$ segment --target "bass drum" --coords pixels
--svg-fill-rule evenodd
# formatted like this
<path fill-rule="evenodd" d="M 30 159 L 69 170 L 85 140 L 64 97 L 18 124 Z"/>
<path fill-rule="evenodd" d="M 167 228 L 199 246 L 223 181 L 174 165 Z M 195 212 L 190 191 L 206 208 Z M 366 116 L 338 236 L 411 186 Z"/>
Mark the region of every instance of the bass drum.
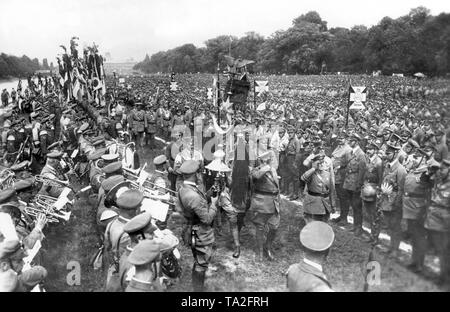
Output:
<path fill-rule="evenodd" d="M 124 149 L 123 161 L 123 166 L 126 168 L 135 170 L 136 169 L 140 168 L 140 162 L 138 152 L 136 151 L 134 142 L 131 142 L 126 145 Z"/>

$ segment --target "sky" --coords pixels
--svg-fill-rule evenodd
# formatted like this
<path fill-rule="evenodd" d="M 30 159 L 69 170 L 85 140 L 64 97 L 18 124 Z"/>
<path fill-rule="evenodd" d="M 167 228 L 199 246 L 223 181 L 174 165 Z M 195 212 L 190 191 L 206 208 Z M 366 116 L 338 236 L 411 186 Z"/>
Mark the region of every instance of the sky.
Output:
<path fill-rule="evenodd" d="M 79 37 L 79 48 L 96 43 L 104 56 L 107 51 L 111 56 L 110 62 L 122 62 L 131 58 L 140 62 L 146 55 L 173 48 L 190 42 L 200 48 L 206 40 L 221 35 L 243 36 L 247 31 L 254 31 L 266 37 L 278 30 L 290 28 L 293 19 L 312 10 L 318 11 L 323 20 L 328 21 L 328 27 L 343 27 L 350 28 L 355 25 L 365 25 L 369 27 L 376 24 L 385 16 L 395 18 L 408 14 L 411 8 L 426 6 L 434 16 L 442 12 L 450 13 L 450 0 L 444 0 L 280 0 L 263 1 L 251 0 L 71 0 L 0 0 L 0 52 L 20 56 L 24 54 L 32 58 L 48 58 L 49 62 L 54 61 L 57 54 L 63 52 L 59 45 L 64 44 L 68 49 L 71 36 Z"/>

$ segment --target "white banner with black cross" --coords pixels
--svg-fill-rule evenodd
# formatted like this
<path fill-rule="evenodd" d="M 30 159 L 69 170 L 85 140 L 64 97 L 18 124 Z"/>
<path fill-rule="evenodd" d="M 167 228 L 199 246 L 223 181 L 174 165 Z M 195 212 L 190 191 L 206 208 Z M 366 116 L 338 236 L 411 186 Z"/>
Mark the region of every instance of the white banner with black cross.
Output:
<path fill-rule="evenodd" d="M 367 96 L 367 87 L 361 86 L 355 87 L 350 85 L 349 90 L 349 109 L 356 109 L 358 110 L 365 109 L 364 103 L 366 102 Z"/>
<path fill-rule="evenodd" d="M 259 95 L 265 92 L 268 92 L 269 90 L 268 81 L 255 81 L 255 92 Z"/>

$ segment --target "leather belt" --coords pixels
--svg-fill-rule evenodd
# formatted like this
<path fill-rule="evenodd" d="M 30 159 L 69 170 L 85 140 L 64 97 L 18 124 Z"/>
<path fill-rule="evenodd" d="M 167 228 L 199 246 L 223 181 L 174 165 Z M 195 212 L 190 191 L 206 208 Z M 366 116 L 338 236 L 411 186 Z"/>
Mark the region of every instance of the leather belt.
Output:
<path fill-rule="evenodd" d="M 312 196 L 324 197 L 328 197 L 329 195 L 330 194 L 315 193 L 317 192 L 308 191 L 308 194 Z"/>

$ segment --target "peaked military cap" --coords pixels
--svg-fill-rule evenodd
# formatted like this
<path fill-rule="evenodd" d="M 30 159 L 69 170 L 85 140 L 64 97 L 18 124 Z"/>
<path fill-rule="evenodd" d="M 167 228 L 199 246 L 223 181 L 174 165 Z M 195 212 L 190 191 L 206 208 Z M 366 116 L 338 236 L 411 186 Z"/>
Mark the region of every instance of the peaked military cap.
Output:
<path fill-rule="evenodd" d="M 413 139 L 409 139 L 408 142 L 408 144 L 412 146 L 414 148 L 420 148 L 420 145 Z"/>
<path fill-rule="evenodd" d="M 109 162 L 116 161 L 119 159 L 119 154 L 104 154 L 100 157 L 104 160 Z"/>
<path fill-rule="evenodd" d="M 141 204 L 143 200 L 143 194 L 141 191 L 134 189 L 131 189 L 127 190 L 118 197 L 116 201 L 118 208 L 125 210 L 136 210 Z"/>
<path fill-rule="evenodd" d="M 101 187 L 107 192 L 108 192 L 115 186 L 125 181 L 125 178 L 121 175 L 114 175 L 110 177 L 109 177 L 102 182 Z"/>
<path fill-rule="evenodd" d="M 153 240 L 142 240 L 135 246 L 133 250 L 128 257 L 128 262 L 133 265 L 144 265 L 152 262 L 160 256 L 160 245 Z"/>
<path fill-rule="evenodd" d="M 23 285 L 29 288 L 32 288 L 43 281 L 47 276 L 47 271 L 44 267 L 40 266 L 34 266 L 32 270 L 28 270 L 24 271 L 21 273 L 21 277 L 20 279 Z"/>
<path fill-rule="evenodd" d="M 396 151 L 400 150 L 400 146 L 395 145 L 389 142 L 387 144 L 386 142 L 387 150 L 388 151 Z"/>
<path fill-rule="evenodd" d="M 114 162 L 105 166 L 103 169 L 103 171 L 104 173 L 109 175 L 115 173 L 120 173 L 122 168 L 122 163 L 121 161 L 118 161 Z"/>
<path fill-rule="evenodd" d="M 107 150 L 101 149 L 97 150 L 96 150 L 92 152 L 88 155 L 87 159 L 93 161 L 100 159 L 105 152 Z"/>
<path fill-rule="evenodd" d="M 129 234 L 131 234 L 135 233 L 144 229 L 149 225 L 150 225 L 152 217 L 150 213 L 148 212 L 144 212 L 134 217 L 128 222 L 124 225 L 123 231 Z"/>
<path fill-rule="evenodd" d="M 192 174 L 198 171 L 199 167 L 199 165 L 197 161 L 193 160 L 187 160 L 180 166 L 179 171 L 183 174 Z"/>
<path fill-rule="evenodd" d="M 160 155 L 156 157 L 155 157 L 153 161 L 154 165 L 161 165 L 165 163 L 166 163 L 167 159 L 165 155 Z"/>
<path fill-rule="evenodd" d="M 312 221 L 303 227 L 300 233 L 300 241 L 304 247 L 310 250 L 315 251 L 324 251 L 331 247 L 334 240 L 335 235 L 332 228 L 327 224 L 321 221 Z"/>

